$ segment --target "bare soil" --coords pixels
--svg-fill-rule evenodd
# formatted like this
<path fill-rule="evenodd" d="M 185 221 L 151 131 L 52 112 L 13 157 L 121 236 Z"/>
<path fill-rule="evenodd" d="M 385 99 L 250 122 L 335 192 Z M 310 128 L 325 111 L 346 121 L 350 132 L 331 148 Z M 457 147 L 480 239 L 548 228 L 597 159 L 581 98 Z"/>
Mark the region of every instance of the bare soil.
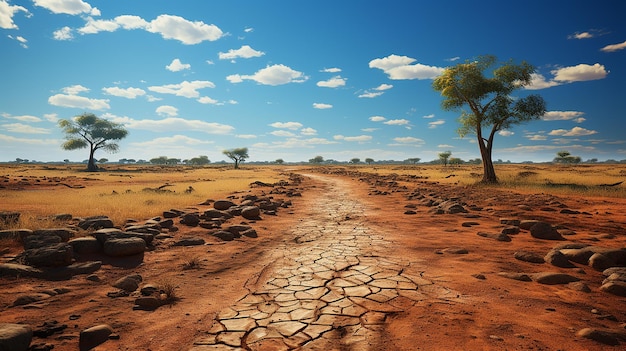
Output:
<path fill-rule="evenodd" d="M 576 336 L 582 328 L 624 330 L 626 321 L 626 299 L 599 290 L 604 277 L 602 273 L 583 265 L 567 269 L 520 261 L 514 258 L 514 253 L 523 250 L 545 255 L 562 241 L 536 240 L 526 231 L 511 236 L 511 242 L 502 242 L 476 235 L 479 231 L 497 233 L 502 229 L 501 218 L 540 219 L 571 230 L 566 241 L 615 248 L 626 248 L 626 199 L 586 198 L 500 192 L 476 187 L 459 187 L 390 176 L 382 177 L 343 171 L 315 173 L 308 171 L 300 188 L 303 197 L 292 197 L 293 207 L 279 211 L 278 216 L 266 216 L 252 225 L 260 236 L 224 242 L 206 235 L 207 245 L 190 247 L 174 247 L 166 240 L 140 258 L 121 260 L 106 259 L 97 274 L 101 282 L 88 281 L 80 275 L 64 281 L 0 277 L 0 322 L 28 324 L 36 328 L 46 322 L 56 321 L 67 328 L 46 338 L 34 338 L 33 343 L 53 345 L 55 350 L 76 350 L 80 331 L 98 324 L 110 324 L 118 337 L 107 341 L 94 350 L 188 350 L 210 333 L 220 313 L 256 291 L 276 273 L 299 245 L 297 229 L 310 220 L 316 223 L 333 220 L 349 225 L 351 221 L 382 238 L 385 244 L 375 250 L 378 258 L 403 263 L 403 274 L 426 279 L 441 293 L 425 293 L 424 298 L 399 300 L 370 337 L 369 350 L 622 350 L 625 343 L 612 346 Z M 135 273 L 143 276 L 143 283 L 174 284 L 178 301 L 151 311 L 133 310 L 133 297 L 110 298 L 106 293 L 117 290 L 110 285 L 120 277 Z M 503 278 L 499 272 L 537 273 L 546 271 L 567 273 L 579 277 L 592 291 L 579 292 L 567 285 L 547 285 Z M 441 199 L 453 198 L 471 208 L 468 213 L 435 214 L 415 197 L 417 193 Z M 292 349 L 313 350 L 323 349 L 356 350 L 364 348 L 350 344 L 342 326 L 333 324 L 333 336 L 324 343 L 308 342 Z M 17 296 L 67 287 L 66 292 L 26 306 L 11 307 Z M 2 242 L 3 262 L 20 252 L 22 248 L 15 242 Z M 343 208 L 338 221 L 336 209 L 348 200 L 363 208 L 354 214 Z M 181 226 L 175 237 L 193 234 L 202 235 L 202 229 Z M 288 349 L 283 345 L 259 344 L 254 347 L 260 350 Z M 446 248 L 466 248 L 467 254 L 451 254 Z M 193 269 L 182 269 L 192 259 L 201 264 Z M 324 242 L 332 241 L 332 234 L 322 233 Z M 574 210 L 579 214 L 560 213 L 563 208 Z M 348 194 L 348 198 L 335 198 L 338 194 Z M 195 345 L 196 349 L 219 349 Z M 417 213 L 404 214 L 409 208 Z M 334 202 L 322 201 L 330 196 Z M 330 208 L 319 209 L 320 203 Z"/>

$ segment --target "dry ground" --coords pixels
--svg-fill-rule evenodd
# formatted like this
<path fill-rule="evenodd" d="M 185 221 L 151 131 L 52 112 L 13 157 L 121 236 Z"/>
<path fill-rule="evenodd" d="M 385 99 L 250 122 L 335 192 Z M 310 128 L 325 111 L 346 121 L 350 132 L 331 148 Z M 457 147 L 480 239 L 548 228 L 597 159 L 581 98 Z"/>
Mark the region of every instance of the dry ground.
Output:
<path fill-rule="evenodd" d="M 293 207 L 253 224 L 260 236 L 255 239 L 248 238 L 226 243 L 207 238 L 208 245 L 192 247 L 171 247 L 164 243 L 144 255 L 143 260 L 107 261 L 97 273 L 102 282 L 92 282 L 79 275 L 68 281 L 45 281 L 33 279 L 0 277 L 0 322 L 25 323 L 35 326 L 52 321 L 67 324 L 68 328 L 45 339 L 35 338 L 33 342 L 54 345 L 54 350 L 76 350 L 80 331 L 91 326 L 104 323 L 111 325 L 120 339 L 101 344 L 96 350 L 188 350 L 199 339 L 206 335 L 218 313 L 248 294 L 251 285 L 268 278 L 267 267 L 274 267 L 285 255 L 285 247 L 296 244 L 292 229 L 309 216 L 329 190 L 327 179 L 340 179 L 331 186 L 340 187 L 366 209 L 358 218 L 360 224 L 381 235 L 389 245 L 382 252 L 390 258 L 407 262 L 407 273 L 427 279 L 454 295 L 450 298 L 431 298 L 402 305 L 403 311 L 387 315 L 383 329 L 374 343 L 376 349 L 399 350 L 621 350 L 625 345 L 610 346 L 575 336 L 578 330 L 589 327 L 598 328 L 624 329 L 626 321 L 626 299 L 599 291 L 603 275 L 586 266 L 568 269 L 517 261 L 512 255 L 519 250 L 533 251 L 543 255 L 560 242 L 533 239 L 527 231 L 514 235 L 511 242 L 501 242 L 475 235 L 479 231 L 499 233 L 501 218 L 540 219 L 569 228 L 576 233 L 566 237 L 568 241 L 618 248 L 626 248 L 626 199 L 538 194 L 533 195 L 440 184 L 387 176 L 378 178 L 342 169 L 313 170 L 298 169 L 306 178 L 300 186 L 303 196 L 293 199 Z M 168 283 L 176 286 L 177 302 L 153 311 L 133 310 L 133 297 L 110 299 L 106 293 L 115 290 L 110 284 L 121 277 L 132 273 L 141 274 L 145 283 Z M 418 204 L 413 215 L 404 214 L 407 205 L 419 203 L 406 197 L 415 189 L 440 198 L 454 198 L 483 209 L 469 212 L 481 217 L 468 219 L 461 214 L 432 214 L 428 208 Z M 579 277 L 592 291 L 587 293 L 574 290 L 565 285 L 545 285 L 502 278 L 498 272 L 517 272 L 532 273 L 544 271 L 564 272 Z M 18 307 L 10 307 L 17 295 L 65 287 L 69 292 L 54 296 L 39 303 Z M 20 246 L 11 242 L 1 242 L 3 261 L 18 253 Z M 464 247 L 469 254 L 457 255 L 441 251 L 451 247 Z M 193 259 L 200 261 L 200 268 L 184 270 L 183 265 Z M 562 207 L 588 213 L 573 215 L 559 213 Z M 351 349 L 338 338 L 336 350 Z M 181 227 L 180 236 L 198 229 Z M 466 221 L 477 222 L 471 227 L 461 226 Z M 528 205 L 532 210 L 521 210 L 518 205 Z M 486 279 L 476 279 L 480 273 Z"/>

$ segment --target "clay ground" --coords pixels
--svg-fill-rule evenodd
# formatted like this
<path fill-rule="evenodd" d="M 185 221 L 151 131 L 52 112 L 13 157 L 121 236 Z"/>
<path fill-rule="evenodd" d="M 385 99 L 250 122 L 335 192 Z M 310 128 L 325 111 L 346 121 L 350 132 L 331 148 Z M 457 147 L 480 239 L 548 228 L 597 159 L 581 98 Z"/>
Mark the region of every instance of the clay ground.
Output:
<path fill-rule="evenodd" d="M 617 248 L 626 248 L 626 199 L 558 197 L 543 194 L 527 195 L 417 182 L 372 178 L 350 173 L 330 174 L 314 173 L 308 170 L 300 187 L 303 197 L 292 198 L 293 207 L 253 224 L 260 237 L 225 242 L 207 237 L 208 245 L 189 247 L 172 247 L 164 243 L 145 253 L 142 261 L 105 261 L 102 269 L 97 272 L 101 282 L 90 282 L 80 275 L 66 281 L 48 281 L 26 278 L 0 278 L 0 322 L 25 323 L 35 326 L 52 321 L 69 325 L 66 329 L 45 339 L 35 338 L 32 342 L 54 345 L 54 350 L 76 350 L 80 331 L 97 324 L 109 323 L 119 337 L 98 346 L 95 350 L 189 350 L 195 346 L 199 350 L 230 349 L 225 343 L 203 342 L 208 337 L 215 336 L 215 322 L 225 310 L 241 304 L 241 299 L 247 296 L 276 296 L 262 292 L 267 283 L 283 273 L 281 269 L 295 267 L 299 250 L 333 245 L 334 232 L 309 228 L 333 228 L 329 221 L 335 222 L 340 233 L 346 228 L 360 228 L 372 238 L 373 248 L 364 249 L 357 242 L 355 252 L 345 256 L 368 262 L 391 262 L 398 267 L 398 275 L 425 283 L 416 289 L 420 294 L 407 298 L 403 295 L 388 303 L 394 307 L 379 315 L 381 322 L 359 334 L 352 323 L 348 329 L 335 319 L 324 337 L 294 346 L 270 342 L 251 344 L 250 349 L 275 350 L 287 349 L 322 350 L 622 350 L 625 344 L 610 346 L 576 336 L 576 332 L 584 328 L 624 329 L 626 318 L 626 299 L 598 290 L 605 276 L 587 266 L 567 269 L 515 260 L 514 253 L 521 250 L 536 252 L 543 256 L 553 247 L 564 242 L 533 239 L 526 230 L 512 237 L 512 242 L 502 242 L 476 235 L 479 231 L 500 233 L 500 218 L 539 219 L 571 229 L 568 241 Z M 142 275 L 144 283 L 169 283 L 176 286 L 177 302 L 153 311 L 133 310 L 133 297 L 109 298 L 106 293 L 116 290 L 109 284 L 132 272 Z M 568 273 L 580 278 L 592 291 L 581 292 L 564 285 L 545 285 L 508 279 L 497 274 L 501 272 L 535 273 L 544 271 Z M 469 219 L 463 214 L 435 214 L 416 200 L 408 200 L 407 195 L 416 189 L 437 198 L 455 198 L 476 210 L 468 212 L 479 216 Z M 70 291 L 27 306 L 10 307 L 17 295 L 65 287 Z M 200 267 L 186 270 L 182 266 L 196 256 L 200 261 Z M 444 250 L 453 247 L 467 248 L 468 254 L 454 254 Z M 310 240 L 298 240 L 306 229 L 317 234 Z M 18 251 L 18 247 L 3 248 L 3 255 L 10 256 Z M 561 214 L 561 208 L 573 209 L 587 214 Z M 200 230 L 181 226 L 180 236 Z M 408 205 L 416 205 L 414 214 L 405 214 Z M 462 226 L 468 220 L 476 223 L 470 227 Z M 522 210 L 518 205 L 527 205 L 532 210 Z M 351 245 L 343 239 L 337 245 Z"/>

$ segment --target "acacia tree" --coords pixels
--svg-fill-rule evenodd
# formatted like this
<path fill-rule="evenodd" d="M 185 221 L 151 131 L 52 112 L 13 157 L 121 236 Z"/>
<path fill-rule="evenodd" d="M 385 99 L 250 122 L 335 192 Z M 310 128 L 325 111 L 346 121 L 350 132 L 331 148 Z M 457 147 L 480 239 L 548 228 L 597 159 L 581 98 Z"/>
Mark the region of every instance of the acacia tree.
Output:
<path fill-rule="evenodd" d="M 559 163 L 571 164 L 576 163 L 580 163 L 582 159 L 581 158 L 580 156 L 574 156 L 568 151 L 559 151 L 561 152 L 557 152 L 557 157 L 555 157 L 554 162 Z"/>
<path fill-rule="evenodd" d="M 309 162 L 312 163 L 316 164 L 320 164 L 324 162 L 324 158 L 323 157 L 318 155 L 311 159 L 309 159 Z"/>
<path fill-rule="evenodd" d="M 351 162 L 349 163 L 356 164 L 360 163 L 360 158 L 353 158 L 349 161 Z"/>
<path fill-rule="evenodd" d="M 120 124 L 115 123 L 99 117 L 91 113 L 85 113 L 70 119 L 63 119 L 59 121 L 59 125 L 66 135 L 66 141 L 62 144 L 62 148 L 66 150 L 74 150 L 89 147 L 90 150 L 87 170 L 91 172 L 98 170 L 94 156 L 95 152 L 100 149 L 113 153 L 119 151 L 119 145 L 113 141 L 120 140 L 126 137 L 128 133 L 126 129 Z"/>
<path fill-rule="evenodd" d="M 238 169 L 240 163 L 245 161 L 249 157 L 248 153 L 248 149 L 249 148 L 246 147 L 242 148 L 238 148 L 226 150 L 222 151 L 224 152 L 222 153 L 235 162 L 234 167 L 236 169 Z"/>
<path fill-rule="evenodd" d="M 374 159 L 370 158 L 365 158 L 365 162 L 369 165 L 371 165 L 374 161 Z"/>
<path fill-rule="evenodd" d="M 462 137 L 472 132 L 476 135 L 481 155 L 483 167 L 483 174 L 482 183 L 497 183 L 497 178 L 493 164 L 492 155 L 494 136 L 498 131 L 505 130 L 514 125 L 541 118 L 546 113 L 546 105 L 544 99 L 537 95 L 531 95 L 521 98 L 515 98 L 510 95 L 516 90 L 531 84 L 531 76 L 535 71 L 535 67 L 524 61 L 518 65 L 510 61 L 493 70 L 489 76 L 485 75 L 484 71 L 493 67 L 496 63 L 496 58 L 492 56 L 483 56 L 474 61 L 468 61 L 445 69 L 443 73 L 433 81 L 433 88 L 443 96 L 442 106 L 444 110 L 462 111 L 459 119 L 460 127 L 457 133 Z M 469 107 L 469 111 L 460 110 L 465 106 Z"/>
<path fill-rule="evenodd" d="M 449 157 L 452 155 L 451 151 L 446 151 L 438 154 L 439 159 L 444 166 L 447 166 Z"/>

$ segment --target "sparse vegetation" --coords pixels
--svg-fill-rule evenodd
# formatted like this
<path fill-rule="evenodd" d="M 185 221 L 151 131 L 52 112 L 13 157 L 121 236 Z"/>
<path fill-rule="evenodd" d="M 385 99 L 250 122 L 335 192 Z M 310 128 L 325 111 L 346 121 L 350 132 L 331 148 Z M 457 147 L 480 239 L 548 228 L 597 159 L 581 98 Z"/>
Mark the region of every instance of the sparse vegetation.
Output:
<path fill-rule="evenodd" d="M 183 270 L 188 270 L 197 269 L 201 268 L 201 259 L 197 256 L 190 256 L 183 264 Z"/>
<path fill-rule="evenodd" d="M 181 299 L 177 294 L 178 286 L 173 282 L 169 280 L 163 280 L 158 285 L 159 291 L 161 295 L 160 299 L 162 300 L 164 304 L 173 304 Z"/>

